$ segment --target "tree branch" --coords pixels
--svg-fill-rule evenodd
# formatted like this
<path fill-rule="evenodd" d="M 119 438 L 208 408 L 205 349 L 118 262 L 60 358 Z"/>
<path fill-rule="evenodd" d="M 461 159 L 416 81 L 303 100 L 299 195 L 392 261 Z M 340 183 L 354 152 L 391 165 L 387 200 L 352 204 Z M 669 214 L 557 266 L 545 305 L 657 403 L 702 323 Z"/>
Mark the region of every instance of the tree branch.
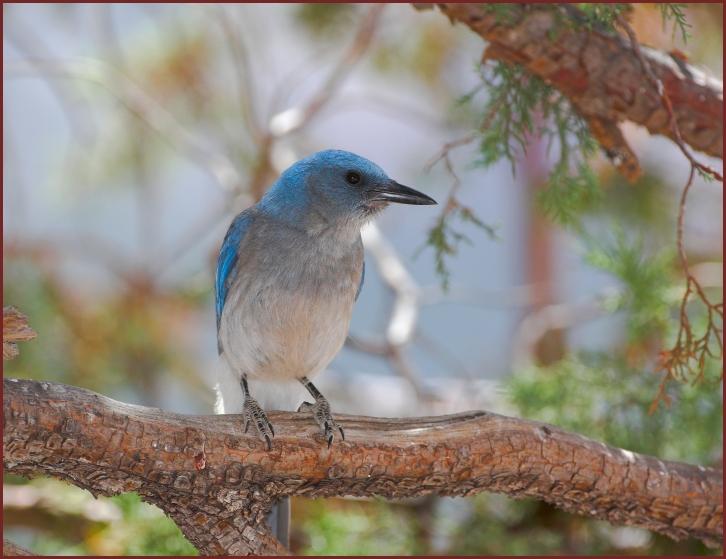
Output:
<path fill-rule="evenodd" d="M 4 539 L 3 542 L 3 556 L 35 556 L 35 554 L 9 541 Z"/>
<path fill-rule="evenodd" d="M 36 333 L 28 324 L 27 317 L 24 315 L 13 306 L 7 306 L 3 308 L 3 359 L 6 360 L 12 359 L 18 355 L 17 342 L 33 340 L 37 335 Z"/>
<path fill-rule="evenodd" d="M 489 43 L 485 56 L 513 63 L 518 63 L 562 92 L 590 124 L 594 135 L 610 153 L 611 157 L 626 176 L 637 172 L 637 161 L 617 129 L 617 123 L 626 120 L 645 126 L 651 134 L 661 134 L 678 141 L 670 122 L 669 113 L 662 101 L 662 95 L 643 71 L 639 55 L 624 37 L 587 28 L 583 25 L 566 25 L 559 21 L 555 10 L 529 6 L 521 7 L 517 16 L 505 21 L 479 4 L 442 3 L 437 5 L 452 21 L 465 24 Z M 676 57 L 641 46 L 639 51 L 649 64 L 671 102 L 674 116 L 684 142 L 708 155 L 723 158 L 723 83 Z M 425 3 L 416 7 L 422 8 L 431 6 Z"/>
<path fill-rule="evenodd" d="M 263 521 L 275 497 L 301 495 L 318 497 L 344 495 L 402 498 L 433 493 L 464 496 L 484 491 L 541 499 L 570 512 L 653 530 L 677 540 L 693 536 L 716 546 L 722 541 L 723 491 L 721 470 L 663 461 L 601 444 L 544 424 L 481 412 L 427 418 L 387 419 L 337 415 L 346 432 L 346 440 L 327 449 L 313 421 L 305 414 L 274 412 L 269 414 L 277 433 L 271 452 L 253 436 L 243 435 L 240 415 L 188 416 L 117 402 L 86 390 L 48 382 L 4 379 L 4 468 L 20 475 L 44 474 L 66 480 L 93 493 L 110 495 L 132 490 L 164 510 L 202 554 L 271 554 L 284 552 Z"/>

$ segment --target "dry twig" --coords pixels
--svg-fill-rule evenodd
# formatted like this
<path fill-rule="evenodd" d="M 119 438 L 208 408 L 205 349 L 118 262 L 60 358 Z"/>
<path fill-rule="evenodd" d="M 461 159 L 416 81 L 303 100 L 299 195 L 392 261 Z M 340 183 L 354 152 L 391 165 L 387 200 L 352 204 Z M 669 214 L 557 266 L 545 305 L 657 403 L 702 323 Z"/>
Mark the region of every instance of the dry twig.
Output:
<path fill-rule="evenodd" d="M 721 359 L 723 355 L 723 302 L 713 304 L 696 278 L 690 271 L 684 244 L 684 228 L 686 204 L 687 198 L 697 172 L 723 183 L 722 175 L 710 167 L 696 160 L 685 143 L 677 120 L 673 110 L 673 104 L 665 87 L 653 70 L 649 61 L 644 57 L 634 31 L 626 21 L 619 17 L 618 24 L 628 36 L 632 48 L 652 86 L 656 89 L 666 110 L 673 140 L 690 164 L 689 175 L 680 197 L 678 209 L 676 243 L 680 261 L 686 280 L 686 289 L 680 304 L 679 315 L 679 328 L 675 344 L 672 348 L 661 352 L 659 362 L 659 370 L 665 371 L 656 397 L 650 407 L 650 414 L 656 410 L 660 402 L 667 405 L 671 402 L 666 392 L 667 383 L 671 380 L 685 381 L 692 379 L 694 383 L 703 380 L 707 358 Z M 702 336 L 698 336 L 694 333 L 687 311 L 687 306 L 692 296 L 706 307 L 707 317 L 707 325 Z M 722 369 L 720 378 L 724 378 Z"/>

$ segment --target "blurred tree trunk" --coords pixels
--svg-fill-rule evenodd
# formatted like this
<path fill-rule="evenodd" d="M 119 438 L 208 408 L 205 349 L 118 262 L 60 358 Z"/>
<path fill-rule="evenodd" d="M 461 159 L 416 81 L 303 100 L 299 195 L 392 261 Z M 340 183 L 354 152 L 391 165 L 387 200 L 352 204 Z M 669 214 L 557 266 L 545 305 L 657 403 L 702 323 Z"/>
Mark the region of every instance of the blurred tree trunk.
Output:
<path fill-rule="evenodd" d="M 534 313 L 556 302 L 556 296 L 554 292 L 555 280 L 555 271 L 554 230 L 551 222 L 537 207 L 537 193 L 545 187 L 548 173 L 544 142 L 542 138 L 529 138 L 527 152 L 521 159 L 520 168 L 525 187 L 527 218 L 525 222 L 525 285 L 531 285 L 533 292 L 533 305 L 525 312 Z M 533 363 L 542 366 L 549 365 L 564 357 L 564 331 L 558 328 L 547 328 L 534 347 Z"/>

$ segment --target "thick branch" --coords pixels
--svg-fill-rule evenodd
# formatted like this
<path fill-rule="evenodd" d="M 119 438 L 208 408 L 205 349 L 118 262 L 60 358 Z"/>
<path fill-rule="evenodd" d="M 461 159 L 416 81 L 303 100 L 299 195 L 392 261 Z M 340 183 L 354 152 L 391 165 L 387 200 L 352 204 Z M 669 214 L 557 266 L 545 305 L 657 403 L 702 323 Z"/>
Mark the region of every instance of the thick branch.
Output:
<path fill-rule="evenodd" d="M 327 496 L 346 495 L 398 498 L 434 493 L 445 495 L 468 495 L 487 490 L 518 497 L 536 497 L 570 512 L 650 529 L 676 539 L 694 537 L 716 545 L 722 540 L 722 474 L 719 470 L 660 460 L 618 449 L 539 423 L 480 412 L 430 418 L 396 419 L 338 416 L 347 436 L 329 451 L 308 415 L 280 412 L 269 414 L 277 433 L 271 452 L 256 437 L 243 435 L 241 416 L 187 416 L 117 402 L 86 390 L 47 382 L 4 379 L 4 467 L 8 471 L 24 475 L 44 474 L 61 478 L 97 494 L 110 495 L 133 490 L 168 513 L 202 554 L 269 554 L 283 551 L 263 522 L 273 498 L 285 495 Z"/>
<path fill-rule="evenodd" d="M 489 43 L 487 57 L 521 64 L 530 72 L 542 78 L 562 92 L 591 124 L 595 123 L 593 133 L 607 150 L 617 150 L 620 143 L 622 153 L 611 154 L 626 175 L 635 169 L 626 169 L 621 165 L 638 165 L 615 126 L 620 121 L 628 120 L 646 127 L 652 133 L 675 138 L 662 97 L 643 70 L 640 60 L 625 38 L 589 29 L 575 21 L 570 25 L 563 23 L 556 10 L 525 6 L 510 24 L 479 4 L 444 3 L 437 6 L 453 21 L 464 23 Z M 683 140 L 694 148 L 712 156 L 723 158 L 723 83 L 678 58 L 641 46 L 642 52 L 662 84 L 673 105 L 674 114 Z M 578 12 L 568 7 L 564 18 L 575 18 Z"/>

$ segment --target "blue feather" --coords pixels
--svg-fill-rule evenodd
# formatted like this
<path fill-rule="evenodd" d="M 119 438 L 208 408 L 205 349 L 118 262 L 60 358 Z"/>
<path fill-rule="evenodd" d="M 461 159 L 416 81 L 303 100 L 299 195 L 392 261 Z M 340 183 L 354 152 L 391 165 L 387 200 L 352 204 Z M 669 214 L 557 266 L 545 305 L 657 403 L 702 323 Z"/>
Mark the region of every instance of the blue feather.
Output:
<path fill-rule="evenodd" d="M 252 220 L 251 211 L 245 210 L 234 219 L 227 232 L 220 250 L 217 265 L 215 284 L 215 303 L 217 330 L 219 330 L 222 314 L 230 285 L 236 277 L 239 245 L 247 231 Z"/>

